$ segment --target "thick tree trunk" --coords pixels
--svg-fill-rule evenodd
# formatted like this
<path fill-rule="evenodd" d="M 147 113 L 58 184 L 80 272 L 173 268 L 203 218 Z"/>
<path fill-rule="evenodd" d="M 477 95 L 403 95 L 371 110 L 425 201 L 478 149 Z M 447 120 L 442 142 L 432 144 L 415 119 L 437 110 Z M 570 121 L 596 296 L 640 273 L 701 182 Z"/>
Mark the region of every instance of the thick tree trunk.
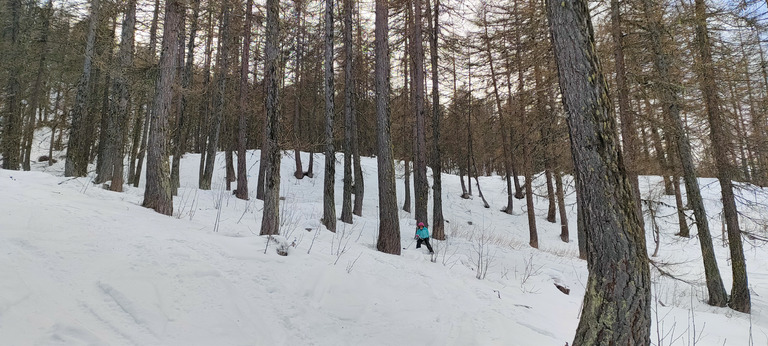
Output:
<path fill-rule="evenodd" d="M 698 51 L 699 65 L 696 70 L 707 111 L 711 140 L 718 180 L 720 184 L 724 216 L 727 227 L 733 277 L 733 282 L 730 300 L 728 304 L 732 309 L 749 314 L 751 308 L 750 295 L 748 285 L 745 261 L 742 246 L 741 234 L 732 183 L 733 168 L 727 152 L 730 146 L 725 129 L 725 121 L 719 103 L 714 67 L 711 52 L 711 45 L 708 35 L 706 8 L 705 0 L 695 0 L 695 44 Z"/>
<path fill-rule="evenodd" d="M 148 143 L 147 168 L 147 178 L 143 206 L 154 210 L 161 214 L 172 215 L 173 211 L 173 206 L 170 181 L 170 168 L 168 159 L 167 138 L 168 119 L 172 103 L 173 87 L 175 82 L 178 48 L 179 32 L 183 23 L 184 6 L 180 0 L 167 0 L 165 7 L 165 18 L 162 47 L 159 68 L 160 72 L 157 84 L 155 100 L 153 107 L 150 136 Z"/>
<path fill-rule="evenodd" d="M 266 98 L 265 102 L 267 125 L 265 130 L 267 146 L 267 150 L 264 183 L 264 205 L 260 235 L 268 235 L 279 234 L 280 228 L 279 205 L 281 155 L 278 140 L 280 135 L 279 130 L 279 81 L 277 73 L 278 68 L 279 22 L 279 0 L 267 0 L 266 5 L 267 16 L 266 29 L 264 79 Z"/>
<path fill-rule="evenodd" d="M 599 66 L 587 2 L 583 0 L 567 0 L 560 2 L 549 0 L 547 6 L 550 28 L 571 141 L 571 146 L 578 192 L 581 196 L 587 242 L 587 261 L 589 274 L 580 322 L 573 343 L 575 345 L 650 345 L 650 273 L 644 234 L 636 211 L 631 184 L 622 168 L 623 164 L 618 141 L 615 122 L 605 81 Z"/>
<path fill-rule="evenodd" d="M 379 200 L 379 228 L 377 244 L 377 249 L 382 252 L 399 255 L 401 251 L 400 231 L 397 207 L 397 199 L 395 183 L 395 176 L 390 129 L 390 113 L 389 102 L 390 86 L 389 77 L 390 65 L 389 61 L 388 16 L 388 2 L 384 0 L 375 0 L 375 7 L 375 89 L 377 124 L 377 152 Z"/>
<path fill-rule="evenodd" d="M 324 183 L 323 206 L 323 215 L 322 222 L 329 231 L 336 232 L 335 190 L 335 150 L 333 141 L 334 123 L 334 73 L 333 69 L 334 53 L 334 26 L 333 0 L 325 0 L 325 49 L 324 72 L 325 116 L 325 166 Z"/>
<path fill-rule="evenodd" d="M 556 210 L 555 189 L 553 185 L 553 175 L 552 170 L 545 170 L 545 174 L 547 190 L 548 206 L 547 221 L 551 223 L 556 223 Z"/>
<path fill-rule="evenodd" d="M 99 14 L 100 0 L 92 0 L 91 4 L 89 25 L 82 73 L 78 83 L 74 106 L 72 110 L 72 124 L 70 128 L 69 142 L 67 148 L 67 159 L 65 165 L 65 176 L 70 177 L 81 177 L 87 175 L 88 157 L 89 150 L 87 138 L 89 135 L 87 131 L 89 121 L 89 116 L 87 104 L 88 94 L 91 88 L 90 84 L 93 62 L 96 31 L 99 19 Z M 13 164 L 13 157 L 10 157 L 4 162 L 4 168 L 8 160 L 8 165 Z M 16 92 L 9 92 L 9 95 L 16 95 Z M 12 107 L 16 102 L 9 103 Z M 18 151 L 18 144 L 14 150 Z M 18 168 L 8 166 L 10 168 L 16 169 Z M 9 87 L 12 81 L 9 80 Z M 10 122 L 14 118 L 9 118 Z"/>

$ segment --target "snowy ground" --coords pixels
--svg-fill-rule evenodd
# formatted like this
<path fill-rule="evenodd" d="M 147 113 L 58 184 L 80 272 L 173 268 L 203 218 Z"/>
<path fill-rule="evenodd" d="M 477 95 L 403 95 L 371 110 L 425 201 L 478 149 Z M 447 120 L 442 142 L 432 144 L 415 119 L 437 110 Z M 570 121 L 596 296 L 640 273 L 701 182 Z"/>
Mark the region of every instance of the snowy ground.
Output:
<path fill-rule="evenodd" d="M 218 156 L 213 190 L 196 190 L 199 155 L 188 154 L 181 160 L 182 187 L 174 201 L 175 217 L 167 217 L 141 207 L 143 186 L 114 194 L 88 182 L 94 177 L 73 179 L 63 177 L 63 160 L 49 168 L 46 163 L 35 163 L 33 172 L 0 171 L 0 345 L 558 345 L 571 341 L 576 328 L 587 275 L 585 262 L 578 259 L 573 188 L 569 186 L 571 242 L 566 244 L 559 240 L 559 225 L 546 222 L 546 199 L 536 198 L 540 249 L 530 249 L 523 201 L 516 199 L 515 216 L 499 212 L 506 202 L 503 180 L 498 177 L 481 177 L 481 186 L 492 208 L 484 209 L 479 198 L 461 200 L 458 176 L 443 175 L 444 203 L 448 240 L 435 243 L 438 256 L 433 264 L 425 248 L 415 249 L 411 241 L 416 222 L 409 213 L 401 212 L 402 256 L 386 255 L 375 250 L 377 231 L 376 160 L 363 157 L 366 193 L 363 214 L 350 225 L 339 222 L 335 235 L 321 227 L 323 156 L 315 156 L 315 179 L 295 180 L 292 153 L 285 153 L 282 168 L 282 243 L 291 244 L 288 256 L 278 256 L 276 243 L 258 235 L 262 205 L 260 200 L 240 201 L 224 189 L 223 153 Z M 705 304 L 706 295 L 698 240 L 675 238 L 677 218 L 671 208 L 661 208 L 658 213 L 662 235 L 658 261 L 672 264 L 664 268 L 691 284 L 653 273 L 653 345 L 768 345 L 768 252 L 762 242 L 750 240 L 745 245 L 753 307 L 751 316 Z M 731 279 L 727 247 L 722 247 L 718 183 L 702 178 L 720 270 L 728 290 Z M 643 195 L 674 205 L 673 196 L 660 196 L 659 177 L 641 177 Z M 477 280 L 478 250 L 482 247 L 490 264 L 485 279 Z M 742 192 L 742 205 L 751 200 L 768 204 L 767 191 Z M 338 159 L 336 186 L 337 215 L 341 215 L 342 165 Z M 739 206 L 749 215 L 768 219 L 764 205 Z M 256 181 L 259 154 L 249 151 L 249 180 Z M 765 235 L 767 231 L 744 218 L 745 229 Z M 398 195 L 402 206 L 404 185 L 398 176 Z M 570 288 L 569 296 L 559 292 L 554 283 Z M 652 254 L 654 243 L 649 231 L 648 248 Z M 540 185 L 538 194 L 546 196 L 546 189 Z"/>

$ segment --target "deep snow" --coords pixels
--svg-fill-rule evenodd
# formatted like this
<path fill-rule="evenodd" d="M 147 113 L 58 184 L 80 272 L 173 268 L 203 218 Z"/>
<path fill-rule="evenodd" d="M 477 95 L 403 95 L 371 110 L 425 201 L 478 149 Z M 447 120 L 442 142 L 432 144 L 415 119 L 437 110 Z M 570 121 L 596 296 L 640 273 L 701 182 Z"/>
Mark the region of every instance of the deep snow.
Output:
<path fill-rule="evenodd" d="M 481 187 L 492 208 L 484 209 L 479 198 L 461 200 L 458 176 L 443 175 L 444 208 L 448 241 L 433 241 L 439 254 L 433 263 L 425 248 L 416 249 L 412 241 L 416 220 L 401 210 L 402 256 L 386 255 L 375 250 L 377 231 L 376 159 L 364 157 L 365 193 L 363 217 L 355 217 L 352 226 L 339 222 L 337 234 L 322 228 L 323 156 L 315 156 L 315 178 L 294 179 L 292 151 L 283 153 L 281 201 L 282 235 L 274 242 L 258 235 L 262 205 L 260 200 L 240 201 L 224 188 L 223 154 L 219 152 L 212 191 L 196 190 L 199 155 L 186 154 L 181 161 L 181 188 L 174 202 L 174 218 L 141 207 L 143 186 L 114 194 L 88 182 L 94 177 L 71 179 L 63 177 L 63 160 L 49 168 L 46 163 L 34 163 L 33 172 L 0 171 L 0 345 L 562 345 L 573 340 L 587 276 L 586 263 L 578 258 L 573 185 L 568 186 L 571 243 L 559 241 L 560 225 L 546 222 L 546 198 L 536 197 L 540 250 L 529 248 L 524 200 L 516 200 L 514 216 L 499 211 L 507 201 L 501 177 L 480 177 Z M 674 237 L 678 220 L 673 210 L 662 206 L 658 213 L 661 230 L 660 255 L 653 260 L 671 264 L 663 268 L 689 283 L 663 276 L 653 269 L 653 345 L 768 345 L 768 258 L 764 243 L 744 238 L 753 306 L 751 315 L 707 305 L 698 240 Z M 710 179 L 701 179 L 721 273 L 728 290 L 731 279 L 727 247 L 722 246 L 718 184 Z M 767 191 L 743 191 L 740 209 L 748 215 L 768 219 L 764 205 L 745 206 L 749 200 L 768 204 Z M 674 205 L 674 196 L 663 196 L 659 177 L 641 177 L 643 196 Z M 476 279 L 478 251 L 482 245 L 491 263 L 483 280 Z M 337 216 L 341 212 L 342 155 L 337 156 L 336 198 Z M 248 152 L 249 179 L 255 181 L 258 168 L 258 152 Z M 767 231 L 743 218 L 744 229 L 766 236 Z M 288 245 L 289 256 L 278 256 L 276 246 Z M 404 194 L 402 176 L 398 176 L 399 206 Z M 569 296 L 559 292 L 554 283 L 570 288 Z M 654 248 L 652 233 L 647 234 L 649 254 Z M 537 194 L 546 196 L 545 186 L 537 186 Z M 543 185 L 543 176 L 534 182 Z"/>

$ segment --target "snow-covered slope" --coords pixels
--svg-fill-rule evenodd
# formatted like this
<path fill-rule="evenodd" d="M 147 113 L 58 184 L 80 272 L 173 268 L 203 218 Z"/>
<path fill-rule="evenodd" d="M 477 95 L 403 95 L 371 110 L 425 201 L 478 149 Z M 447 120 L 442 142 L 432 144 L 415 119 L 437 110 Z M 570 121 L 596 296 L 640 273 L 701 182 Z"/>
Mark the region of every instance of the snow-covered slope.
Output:
<path fill-rule="evenodd" d="M 282 168 L 281 203 L 282 235 L 274 241 L 258 236 L 262 205 L 260 200 L 240 201 L 224 188 L 223 153 L 218 157 L 213 190 L 196 190 L 199 155 L 189 154 L 182 159 L 182 187 L 174 203 L 175 217 L 165 217 L 140 206 L 143 188 L 128 188 L 125 193 L 112 193 L 89 183 L 89 178 L 62 178 L 63 161 L 49 167 L 44 163 L 34 164 L 33 172 L 0 171 L 0 345 L 563 345 L 574 336 L 587 277 L 585 262 L 577 258 L 574 195 L 569 187 L 571 243 L 559 241 L 560 225 L 546 222 L 546 198 L 536 198 L 540 249 L 530 249 L 523 201 L 516 201 L 515 216 L 499 212 L 506 202 L 503 179 L 483 176 L 479 182 L 492 208 L 484 209 L 479 199 L 461 200 L 458 176 L 443 175 L 448 241 L 434 241 L 438 254 L 435 261 L 411 242 L 416 220 L 401 210 L 402 256 L 387 255 L 376 251 L 377 224 L 376 159 L 363 158 L 366 189 L 363 217 L 355 217 L 353 225 L 338 222 L 338 233 L 330 233 L 319 224 L 322 214 L 323 156 L 315 156 L 315 178 L 294 179 L 291 153 L 285 153 Z M 753 306 L 752 316 L 706 305 L 700 252 L 696 238 L 682 240 L 674 236 L 677 218 L 669 207 L 658 212 L 662 235 L 658 261 L 673 264 L 664 268 L 692 284 L 654 274 L 653 343 L 667 345 L 748 345 L 751 337 L 757 345 L 768 343 L 768 257 L 763 243 L 745 243 Z M 710 180 L 703 180 L 721 273 L 730 289 L 730 271 L 727 248 L 720 246 L 718 186 Z M 660 188 L 657 177 L 642 177 L 644 197 L 656 195 Z M 255 181 L 258 168 L 258 152 L 249 152 L 249 179 Z M 338 160 L 336 187 L 337 215 L 341 210 L 341 160 Z M 476 279 L 480 257 L 489 264 L 484 280 Z M 765 202 L 765 190 L 744 197 Z M 289 256 L 279 256 L 275 248 L 287 244 Z M 401 206 L 404 189 L 402 177 L 397 178 Z M 559 291 L 554 283 L 570 288 L 569 296 Z M 648 232 L 649 253 L 653 251 L 653 236 Z M 657 198 L 674 205 L 670 195 Z M 540 185 L 538 194 L 545 196 L 546 188 Z M 753 216 L 761 210 L 757 207 L 749 210 Z"/>

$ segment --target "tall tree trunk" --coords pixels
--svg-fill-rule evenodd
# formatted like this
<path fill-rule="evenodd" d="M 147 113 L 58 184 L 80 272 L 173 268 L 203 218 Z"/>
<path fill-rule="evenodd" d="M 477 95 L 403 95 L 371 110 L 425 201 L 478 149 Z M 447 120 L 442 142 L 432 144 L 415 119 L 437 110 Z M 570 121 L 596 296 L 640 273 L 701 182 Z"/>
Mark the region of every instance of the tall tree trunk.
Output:
<path fill-rule="evenodd" d="M 170 167 L 168 159 L 167 138 L 168 119 L 173 97 L 173 87 L 176 75 L 176 66 L 178 59 L 179 32 L 183 23 L 184 6 L 180 0 L 167 0 L 165 7 L 165 16 L 161 55 L 159 65 L 160 74 L 158 79 L 155 99 L 153 107 L 150 136 L 148 143 L 147 166 L 147 178 L 143 206 L 154 210 L 161 214 L 172 215 L 173 211 L 173 205 L 170 181 Z"/>
<path fill-rule="evenodd" d="M 440 122 L 442 115 L 439 100 L 439 77 L 438 51 L 439 27 L 439 12 L 440 0 L 435 0 L 434 7 L 434 18 L 431 9 L 431 5 L 429 0 L 427 0 L 427 12 L 428 29 L 430 33 L 430 60 L 432 76 L 432 121 L 433 139 L 432 158 L 433 188 L 433 212 L 432 237 L 438 240 L 445 240 L 445 230 L 442 203 L 442 163 L 440 149 Z"/>
<path fill-rule="evenodd" d="M 353 62 L 352 31 L 352 18 L 353 4 L 352 0 L 343 0 L 344 20 L 344 29 L 343 36 L 345 57 L 344 66 L 344 93 L 345 99 L 344 104 L 345 126 L 344 153 L 344 172 L 343 203 L 341 217 L 341 221 L 347 223 L 352 223 L 352 140 L 353 134 L 352 117 L 355 110 L 355 106 L 353 98 L 354 93 Z"/>
<path fill-rule="evenodd" d="M 53 7 L 52 0 L 48 0 L 42 14 L 42 21 L 40 37 L 38 43 L 40 47 L 38 65 L 34 84 L 30 103 L 28 108 L 29 112 L 24 130 L 23 147 L 23 156 L 22 163 L 23 169 L 27 171 L 31 170 L 31 152 L 34 133 L 36 127 L 37 111 L 43 91 L 44 83 L 43 78 L 46 68 L 46 61 L 48 53 L 48 36 L 50 29 L 50 19 L 53 13 Z M 16 77 L 10 76 L 9 81 Z M 11 60 L 15 62 L 19 60 Z"/>
<path fill-rule="evenodd" d="M 660 9 L 660 4 L 653 0 L 643 0 L 643 9 L 648 23 L 648 33 L 650 37 L 651 49 L 654 55 L 654 67 L 660 81 L 658 90 L 670 132 L 670 136 L 675 139 L 676 147 L 683 173 L 686 194 L 693 210 L 693 215 L 696 221 L 696 228 L 698 232 L 704 266 L 704 272 L 707 282 L 707 288 L 709 295 L 709 304 L 715 306 L 725 306 L 728 298 L 720 275 L 709 229 L 709 223 L 696 176 L 691 149 L 680 115 L 681 103 L 677 89 L 678 82 L 672 79 L 670 72 L 671 57 L 665 50 L 665 46 L 662 42 L 662 33 L 667 30 L 662 23 L 663 13 Z"/>
<path fill-rule="evenodd" d="M 706 7 L 704 0 L 695 0 L 695 45 L 698 51 L 699 65 L 696 71 L 707 111 L 711 140 L 718 180 L 720 184 L 724 216 L 727 226 L 728 237 L 731 256 L 731 265 L 733 273 L 733 282 L 729 304 L 732 309 L 749 314 L 751 308 L 750 295 L 748 285 L 745 261 L 742 246 L 741 234 L 732 183 L 733 168 L 727 152 L 730 146 L 725 129 L 725 121 L 720 107 L 713 62 L 711 52 L 711 45 L 708 35 Z"/>
<path fill-rule="evenodd" d="M 114 141 L 107 138 L 107 136 L 117 137 L 114 133 L 115 129 L 110 108 L 110 93 L 115 91 L 110 89 L 113 83 L 113 45 L 117 23 L 117 12 L 110 8 L 105 12 L 113 15 L 108 19 L 112 24 L 105 44 L 96 46 L 101 46 L 102 53 L 97 50 L 96 54 L 106 60 L 104 63 L 105 78 L 102 89 L 96 84 L 94 84 L 95 90 L 102 94 L 102 104 L 100 110 L 93 110 L 92 114 L 98 114 L 100 118 L 98 127 L 96 127 L 96 120 L 92 122 L 90 131 L 94 133 L 98 133 L 98 142 L 95 144 L 96 148 L 95 152 L 97 160 L 96 163 L 96 178 L 92 181 L 97 184 L 101 184 L 109 180 L 112 176 L 112 168 L 111 161 L 114 154 L 114 149 L 115 145 Z"/>
<path fill-rule="evenodd" d="M 72 124 L 70 128 L 69 142 L 67 148 L 67 159 L 65 165 L 65 176 L 70 177 L 81 177 L 87 175 L 88 157 L 88 143 L 87 138 L 89 135 L 87 132 L 89 117 L 87 104 L 88 94 L 91 88 L 90 84 L 93 61 L 96 30 L 99 19 L 100 0 L 91 0 L 90 18 L 83 66 L 83 70 L 78 83 L 76 96 L 74 106 L 72 110 Z M 5 156 L 10 158 L 3 162 L 6 167 L 16 169 L 16 167 L 10 165 L 14 162 L 11 156 Z M 9 95 L 16 95 L 16 92 L 9 92 Z M 13 107 L 14 101 L 8 103 Z M 13 81 L 9 80 L 9 87 Z M 18 151 L 18 144 L 14 150 Z M 9 122 L 13 120 L 11 117 Z M 8 161 L 8 165 L 4 162 Z"/>
<path fill-rule="evenodd" d="M 619 107 L 619 114 L 621 122 L 621 137 L 623 146 L 622 150 L 624 163 L 627 176 L 632 184 L 632 191 L 634 196 L 638 217 L 641 227 L 645 226 L 640 197 L 639 183 L 636 165 L 636 153 L 635 146 L 636 136 L 635 121 L 629 103 L 629 90 L 626 80 L 626 73 L 624 57 L 624 46 L 622 28 L 621 10 L 619 0 L 611 0 L 610 4 L 611 10 L 611 33 L 613 40 L 613 48 L 617 90 Z"/>
<path fill-rule="evenodd" d="M 362 216 L 362 210 L 365 186 L 363 176 L 361 164 L 358 126 L 357 121 L 357 115 L 358 111 L 352 111 L 352 147 L 354 180 L 353 193 L 355 195 L 353 203 L 353 214 Z M 363 50 L 363 42 L 362 35 L 363 29 L 360 12 L 360 2 L 356 3 L 355 13 L 357 21 L 356 31 L 357 47 L 356 55 L 357 67 L 357 80 L 354 84 L 356 88 L 353 92 L 357 93 L 353 96 L 357 100 L 358 95 L 366 94 L 369 90 L 367 80 L 368 72 L 365 68 Z"/>
<path fill-rule="evenodd" d="M 134 35 L 136 20 L 136 0 L 129 0 L 127 3 L 121 29 L 121 38 L 118 56 L 118 66 L 114 74 L 113 92 L 115 96 L 109 114 L 110 119 L 107 131 L 110 132 L 108 149 L 107 153 L 109 157 L 105 162 L 107 169 L 112 175 L 106 179 L 111 180 L 110 191 L 123 192 L 123 178 L 124 164 L 123 159 L 125 134 L 129 119 L 131 89 L 127 74 L 133 63 Z"/>
<path fill-rule="evenodd" d="M 279 81 L 277 73 L 278 68 L 279 22 L 279 0 L 267 0 L 266 5 L 267 14 L 266 31 L 264 78 L 266 98 L 265 102 L 267 125 L 265 131 L 266 135 L 267 149 L 264 184 L 265 188 L 264 195 L 264 205 L 260 235 L 268 235 L 279 234 L 280 228 L 279 205 L 281 154 L 278 140 L 280 135 L 279 130 Z"/>
<path fill-rule="evenodd" d="M 499 127 L 501 136 L 502 148 L 502 160 L 505 173 L 505 177 L 507 189 L 507 204 L 502 211 L 508 214 L 513 214 L 513 209 L 514 197 L 512 191 L 512 183 L 511 158 L 511 151 L 509 147 L 509 140 L 510 136 L 507 132 L 507 125 L 504 120 L 504 111 L 501 105 L 501 100 L 499 92 L 491 45 L 491 38 L 488 32 L 488 26 L 490 25 L 487 21 L 487 11 L 483 8 L 483 28 L 484 32 L 483 39 L 486 52 L 488 56 L 489 65 L 493 90 L 494 99 L 499 119 Z"/>
<path fill-rule="evenodd" d="M 518 112 L 521 119 L 522 126 L 523 166 L 526 188 L 526 201 L 529 230 L 529 244 L 531 247 L 538 248 L 538 238 L 533 197 L 533 166 L 531 149 L 532 145 L 531 143 L 530 134 L 533 130 L 528 120 L 524 99 L 525 92 L 524 87 L 524 70 L 522 53 L 523 45 L 521 37 L 520 30 L 515 30 L 515 52 L 518 63 L 518 85 L 517 89 L 519 97 L 518 106 Z M 518 8 L 517 1 L 514 6 L 515 17 L 518 23 L 522 23 Z"/>
<path fill-rule="evenodd" d="M 224 112 L 227 80 L 229 72 L 229 59 L 231 39 L 230 23 L 232 8 L 230 0 L 225 0 L 222 4 L 222 19 L 220 24 L 219 37 L 221 49 L 217 55 L 216 90 L 214 98 L 214 112 L 209 130 L 205 165 L 199 187 L 204 190 L 210 190 L 211 187 L 216 155 L 218 149 L 222 123 L 224 120 Z"/>
<path fill-rule="evenodd" d="M 577 188 L 582 200 L 587 242 L 587 261 L 589 272 L 582 313 L 573 344 L 578 345 L 650 345 L 650 272 L 643 230 L 636 212 L 631 184 L 625 174 L 616 131 L 616 125 L 602 72 L 599 65 L 587 2 L 583 0 L 567 0 L 560 2 L 547 0 L 547 10 L 563 100 L 566 109 Z"/>
<path fill-rule="evenodd" d="M 150 131 L 151 122 L 149 121 L 152 119 L 154 90 L 148 90 L 146 97 L 146 110 L 144 118 L 143 132 L 137 154 L 137 159 L 135 172 L 133 174 L 134 179 L 133 180 L 134 187 L 138 187 L 140 182 L 141 174 L 147 149 L 148 138 Z M 149 53 L 149 57 L 154 65 L 155 64 L 157 41 L 157 33 L 160 8 L 160 0 L 155 0 L 154 4 L 152 20 L 150 26 Z M 156 80 L 151 81 L 156 88 Z"/>
<path fill-rule="evenodd" d="M 645 16 L 648 23 L 648 32 L 650 39 L 651 49 L 654 55 L 654 67 L 657 73 L 660 97 L 670 132 L 670 136 L 675 140 L 676 147 L 683 173 L 687 196 L 693 210 L 702 254 L 709 297 L 708 304 L 715 306 L 725 306 L 728 298 L 720 275 L 715 256 L 707 217 L 704 207 L 693 162 L 692 151 L 680 116 L 681 104 L 677 88 L 678 82 L 672 78 L 670 73 L 671 57 L 662 41 L 662 33 L 666 31 L 666 27 L 662 24 L 663 16 L 660 4 L 653 0 L 643 0 L 643 7 Z"/>
<path fill-rule="evenodd" d="M 236 197 L 247 201 L 249 197 L 246 160 L 246 154 L 248 103 L 248 77 L 250 57 L 251 31 L 253 0 L 246 0 L 246 16 L 244 26 L 243 46 L 241 64 L 240 86 L 239 103 L 240 107 L 239 111 L 237 149 L 237 190 L 234 192 Z"/>
<path fill-rule="evenodd" d="M 429 193 L 429 185 L 427 180 L 426 167 L 426 119 L 424 101 L 425 97 L 424 84 L 425 80 L 424 75 L 424 52 L 422 38 L 422 4 L 421 0 L 414 0 L 414 12 L 412 30 L 411 29 L 412 53 L 413 87 L 416 134 L 415 140 L 416 144 L 414 149 L 414 186 L 415 216 L 416 220 L 428 224 L 428 213 L 427 213 Z"/>
<path fill-rule="evenodd" d="M 300 118 L 302 105 L 301 106 L 303 91 L 304 93 L 303 76 L 302 78 L 304 64 L 303 60 L 304 44 L 303 40 L 304 36 L 303 31 L 303 18 L 304 2 L 301 0 L 295 0 L 295 6 L 297 31 L 296 38 L 295 75 L 295 83 L 296 87 L 294 105 L 293 131 L 294 157 L 296 168 L 294 174 L 295 179 L 303 179 L 304 173 L 302 165 L 300 148 L 301 144 L 301 122 Z"/>
<path fill-rule="evenodd" d="M 335 190 L 335 150 L 333 141 L 334 123 L 334 73 L 333 69 L 334 53 L 334 25 L 333 0 L 325 0 L 325 39 L 324 82 L 325 104 L 325 166 L 324 183 L 323 206 L 323 215 L 322 222 L 329 231 L 336 232 Z"/>
<path fill-rule="evenodd" d="M 4 120 L 2 141 L 0 145 L 2 150 L 3 162 L 2 168 L 16 170 L 21 162 L 20 147 L 22 136 L 21 93 L 20 83 L 19 79 L 22 72 L 21 63 L 22 54 L 20 40 L 20 20 L 22 8 L 22 0 L 9 0 L 6 9 L 10 12 L 9 19 L 10 23 L 4 23 L 3 38 L 9 48 L 8 55 L 5 59 L 9 62 L 10 68 L 7 75 L 5 102 L 3 116 Z M 92 7 L 91 12 L 92 22 L 96 22 L 97 7 Z M 77 113 L 78 123 L 83 116 L 81 113 Z M 91 63 L 87 55 L 85 63 Z M 73 172 L 66 176 L 76 175 Z M 90 65 L 88 65 L 88 72 L 90 72 Z M 71 164 L 67 159 L 67 166 Z M 92 56 L 92 43 L 91 45 L 91 58 Z M 87 89 L 87 83 L 83 87 Z"/>
<path fill-rule="evenodd" d="M 388 2 L 384 0 L 375 0 L 375 7 L 375 89 L 377 124 L 377 153 L 379 200 L 379 228 L 377 244 L 377 249 L 382 252 L 399 255 L 401 250 L 400 232 L 395 181 L 395 176 L 390 129 L 390 109 L 389 105 L 390 85 L 389 77 L 390 66 L 388 29 Z"/>
<path fill-rule="evenodd" d="M 177 195 L 177 190 L 180 186 L 180 160 L 184 153 L 187 140 L 187 132 L 183 127 L 192 127 L 187 124 L 190 113 L 188 109 L 188 104 L 190 100 L 190 94 L 193 77 L 194 57 L 195 44 L 199 23 L 200 1 L 195 1 L 193 7 L 190 29 L 189 40 L 187 45 L 187 49 L 184 68 L 181 78 L 181 86 L 182 90 L 179 111 L 179 122 L 177 125 L 177 137 L 175 141 L 176 144 L 174 149 L 171 174 L 171 183 L 173 195 Z"/>

